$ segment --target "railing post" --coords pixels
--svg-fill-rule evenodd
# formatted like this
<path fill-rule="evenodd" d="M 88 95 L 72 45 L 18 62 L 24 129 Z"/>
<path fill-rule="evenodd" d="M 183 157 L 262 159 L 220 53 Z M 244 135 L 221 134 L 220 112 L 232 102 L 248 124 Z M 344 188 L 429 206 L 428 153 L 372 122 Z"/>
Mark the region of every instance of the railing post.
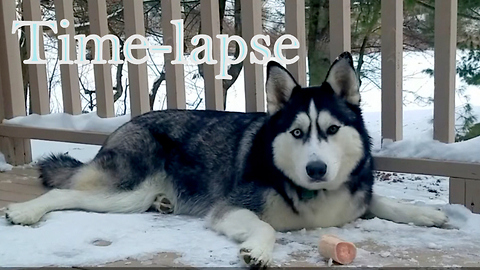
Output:
<path fill-rule="evenodd" d="M 350 0 L 329 0 L 329 8 L 330 30 L 330 60 L 333 62 L 342 52 L 351 50 L 351 17 Z"/>
<path fill-rule="evenodd" d="M 139 65 L 130 63 L 128 63 L 128 68 L 131 108 L 131 113 L 132 117 L 150 111 L 148 82 L 147 69 L 147 64 L 145 63 Z M 143 1 L 133 0 L 124 0 L 125 36 L 130 36 L 137 34 L 144 36 L 145 34 Z M 140 59 L 146 56 L 146 49 L 138 49 L 132 50 L 132 54 L 136 59 Z"/>
<path fill-rule="evenodd" d="M 64 111 L 65 112 L 73 115 L 82 113 L 80 95 L 79 81 L 78 68 L 78 64 L 61 64 L 60 66 L 62 91 Z M 73 10 L 73 0 L 54 0 L 56 18 L 59 23 L 63 19 L 69 20 L 70 26 L 66 28 L 58 27 L 58 35 L 69 35 L 70 45 L 66 53 L 70 55 L 70 60 L 75 60 L 77 56 L 76 53 L 76 40 L 74 39 L 75 33 Z M 58 52 L 59 58 L 64 60 L 62 53 L 65 49 L 63 44 L 59 40 L 59 48 Z"/>
<path fill-rule="evenodd" d="M 112 82 L 111 65 L 107 63 L 105 64 L 95 64 L 94 68 L 95 88 L 97 113 L 98 116 L 103 118 L 115 116 L 114 112 L 113 89 Z M 109 33 L 107 22 L 106 0 L 88 0 L 88 4 L 90 27 L 90 33 L 99 35 L 101 38 Z M 110 42 L 105 41 L 103 45 L 103 60 L 109 60 L 110 52 Z M 96 49 L 92 46 L 93 51 Z"/>
<path fill-rule="evenodd" d="M 403 113 L 402 90 L 403 79 L 402 75 L 403 67 L 403 0 L 383 0 L 381 3 L 381 24 L 382 28 L 381 43 L 381 100 L 382 104 L 381 111 L 382 123 L 381 121 L 382 133 L 382 139 L 389 139 L 394 141 L 401 140 L 403 135 L 403 131 L 402 127 L 403 121 Z"/>
<path fill-rule="evenodd" d="M 455 136 L 455 99 L 456 53 L 457 21 L 457 0 L 435 0 L 435 25 L 434 78 L 435 89 L 434 92 L 434 114 L 433 133 L 434 139 L 442 142 L 449 143 L 454 142 Z"/>
<path fill-rule="evenodd" d="M 164 45 L 172 46 L 172 53 L 166 54 L 164 55 L 165 59 L 166 84 L 167 104 L 167 108 L 178 109 L 186 109 L 186 103 L 184 71 L 184 66 L 180 64 L 174 65 L 170 62 L 175 59 L 176 51 L 175 40 L 176 36 L 175 26 L 169 22 L 172 20 L 182 19 L 180 1 L 161 1 L 162 13 L 162 18 L 163 40 Z"/>
<path fill-rule="evenodd" d="M 1 79 L 0 92 L 2 104 L 1 111 L 2 121 L 4 117 L 8 119 L 18 116 L 24 116 L 26 113 L 25 99 L 23 84 L 21 62 L 18 39 L 16 34 L 11 33 L 13 20 L 16 20 L 16 1 L 0 1 L 0 75 Z M 20 165 L 31 162 L 31 157 L 30 140 L 14 138 L 0 137 L 0 151 L 4 154 L 7 161 L 13 165 Z"/>
<path fill-rule="evenodd" d="M 457 26 L 457 0 L 435 0 L 435 7 L 434 67 L 434 109 L 433 138 L 442 142 L 451 143 L 455 141 L 455 87 L 456 65 L 456 48 Z M 465 205 L 469 207 L 469 200 L 474 197 L 472 191 L 473 185 L 468 185 L 469 181 L 465 179 Z M 459 180 L 453 178 L 449 179 L 451 189 L 450 192 L 462 192 L 455 189 L 460 183 L 454 183 Z M 475 188 L 480 186 L 477 182 Z M 461 195 L 451 195 L 455 197 Z M 476 211 L 479 211 L 477 207 Z"/>
<path fill-rule="evenodd" d="M 2 89 L 3 87 L 2 80 L 2 75 L 0 71 L 0 124 L 5 118 L 5 109 L 7 105 L 6 102 L 3 97 L 3 93 Z M 0 62 L 0 67 L 2 67 L 1 63 Z M 0 145 L 1 143 L 1 138 L 0 140 Z M 2 38 L 1 35 L 0 38 Z M 1 148 L 0 150 L 1 152 Z"/>
<path fill-rule="evenodd" d="M 42 64 L 28 64 L 30 98 L 31 100 L 32 112 L 40 115 L 47 114 L 50 112 L 47 78 L 46 65 Z M 41 21 L 41 15 L 40 2 L 37 0 L 23 0 L 23 16 L 26 21 Z M 40 27 L 38 35 L 39 43 L 39 50 L 41 59 L 45 59 L 43 32 Z M 27 51 L 30 52 L 30 44 L 31 40 L 30 35 L 31 28 L 26 26 Z"/>
<path fill-rule="evenodd" d="M 285 29 L 286 33 L 295 36 L 299 41 L 300 47 L 297 51 L 293 50 L 286 50 L 286 56 L 290 59 L 297 55 L 299 56 L 299 60 L 295 63 L 290 65 L 288 69 L 300 85 L 305 86 L 307 85 L 306 73 L 307 59 L 306 47 L 305 16 L 305 0 L 287 1 L 285 3 Z"/>
<path fill-rule="evenodd" d="M 480 179 L 478 178 L 476 179 L 465 179 L 465 206 L 470 209 L 473 213 L 480 213 L 480 197 L 477 195 L 480 194 Z"/>
<path fill-rule="evenodd" d="M 201 24 L 202 34 L 205 34 L 211 37 L 213 42 L 212 47 L 214 60 L 220 61 L 220 42 L 216 35 L 220 34 L 220 28 L 219 5 L 218 0 L 200 0 L 201 14 Z M 218 62 L 214 65 L 203 64 L 205 88 L 205 104 L 206 109 L 215 110 L 224 110 L 223 89 L 223 81 L 214 77 L 220 73 L 220 63 Z"/>
<path fill-rule="evenodd" d="M 265 107 L 264 81 L 263 78 L 263 66 L 254 63 L 250 63 L 249 56 L 248 54 L 243 63 L 245 91 L 245 106 L 246 112 L 265 112 Z M 262 11 L 260 7 L 262 6 L 261 0 L 241 0 L 242 30 L 242 34 L 244 39 L 248 41 L 258 34 L 262 34 Z M 257 58 L 261 58 L 260 54 L 256 54 Z"/>

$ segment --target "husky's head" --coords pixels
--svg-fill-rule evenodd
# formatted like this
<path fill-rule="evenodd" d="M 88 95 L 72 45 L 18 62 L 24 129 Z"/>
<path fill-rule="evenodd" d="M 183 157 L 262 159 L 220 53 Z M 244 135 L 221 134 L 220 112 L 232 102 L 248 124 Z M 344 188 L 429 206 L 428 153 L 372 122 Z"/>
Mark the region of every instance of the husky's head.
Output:
<path fill-rule="evenodd" d="M 346 52 L 340 55 L 332 65 L 323 84 L 318 87 L 301 88 L 288 71 L 276 62 L 269 62 L 267 69 L 267 79 L 266 86 L 268 114 L 270 115 L 271 130 L 274 134 L 272 146 L 274 165 L 297 185 L 309 190 L 328 189 L 336 189 L 346 182 L 361 160 L 365 158 L 369 152 L 368 134 L 365 129 L 359 105 L 360 101 L 359 87 L 360 83 L 356 75 L 350 53 Z"/>

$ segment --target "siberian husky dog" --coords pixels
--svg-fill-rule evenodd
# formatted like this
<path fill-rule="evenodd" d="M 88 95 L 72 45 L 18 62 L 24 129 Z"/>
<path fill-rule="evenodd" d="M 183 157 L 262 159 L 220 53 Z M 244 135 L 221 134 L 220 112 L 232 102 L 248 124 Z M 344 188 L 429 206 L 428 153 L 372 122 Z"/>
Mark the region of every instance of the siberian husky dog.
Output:
<path fill-rule="evenodd" d="M 66 155 L 53 155 L 40 161 L 39 168 L 43 184 L 51 190 L 38 198 L 23 203 L 11 204 L 6 211 L 6 217 L 11 223 L 26 225 L 36 223 L 49 211 L 75 209 L 98 212 L 127 213 L 140 213 L 152 208 L 162 213 L 205 217 L 210 228 L 238 242 L 240 258 L 249 266 L 265 266 L 271 262 L 275 239 L 275 231 L 284 231 L 343 225 L 367 214 L 400 223 L 411 223 L 421 226 L 441 226 L 447 222 L 447 216 L 441 211 L 430 207 L 407 204 L 373 194 L 373 161 L 370 149 L 370 139 L 364 124 L 360 107 L 359 81 L 355 72 L 351 55 L 345 51 L 334 61 L 323 84 L 317 87 L 301 87 L 287 70 L 274 61 L 268 63 L 266 85 L 267 113 L 237 113 L 233 112 L 173 110 L 153 111 L 134 118 L 111 134 L 93 160 L 84 164 Z"/>

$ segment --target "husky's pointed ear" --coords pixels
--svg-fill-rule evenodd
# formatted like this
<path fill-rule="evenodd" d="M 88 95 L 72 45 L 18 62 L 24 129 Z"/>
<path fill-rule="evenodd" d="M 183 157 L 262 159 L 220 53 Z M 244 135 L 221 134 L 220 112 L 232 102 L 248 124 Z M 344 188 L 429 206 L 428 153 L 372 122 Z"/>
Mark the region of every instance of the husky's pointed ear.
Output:
<path fill-rule="evenodd" d="M 266 94 L 267 96 L 267 112 L 272 115 L 282 108 L 288 100 L 289 100 L 294 89 L 299 86 L 298 84 L 291 74 L 282 66 L 278 63 L 274 61 L 270 61 L 267 66 Z"/>
<path fill-rule="evenodd" d="M 328 82 L 336 94 L 343 98 L 348 102 L 355 105 L 360 105 L 360 95 L 359 91 L 360 83 L 355 71 L 353 64 L 353 60 L 351 54 L 348 52 L 344 52 L 333 62 L 328 73 L 325 81 Z"/>

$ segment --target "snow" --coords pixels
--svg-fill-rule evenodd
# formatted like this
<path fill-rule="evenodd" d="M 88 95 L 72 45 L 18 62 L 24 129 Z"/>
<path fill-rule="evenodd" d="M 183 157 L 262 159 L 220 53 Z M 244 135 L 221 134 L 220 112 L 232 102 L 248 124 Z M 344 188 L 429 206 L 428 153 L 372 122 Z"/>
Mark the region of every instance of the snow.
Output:
<path fill-rule="evenodd" d="M 0 219 L 0 267 L 57 266 L 87 266 L 100 265 L 127 258 L 143 260 L 147 265 L 154 255 L 160 252 L 172 252 L 182 255 L 175 262 L 200 267 L 215 267 L 240 266 L 237 244 L 206 228 L 204 220 L 190 217 L 165 215 L 151 212 L 142 214 L 104 214 L 68 211 L 50 213 L 38 224 L 32 227 L 8 225 L 5 219 Z M 319 266 L 324 266 L 328 263 L 317 252 L 317 242 L 322 234 L 334 234 L 342 238 L 355 243 L 359 249 L 353 266 L 386 265 L 392 261 L 411 262 L 419 251 L 432 250 L 454 251 L 458 254 L 468 254 L 480 249 L 480 215 L 475 215 L 461 205 L 444 205 L 448 200 L 448 194 L 440 188 L 440 192 L 435 194 L 418 188 L 429 177 L 423 177 L 416 180 L 412 178 L 402 181 L 392 181 L 402 179 L 402 175 L 396 175 L 388 180 L 379 176 L 375 191 L 388 196 L 383 190 L 388 190 L 398 198 L 403 198 L 401 191 L 406 188 L 415 189 L 423 195 L 411 200 L 406 199 L 406 203 L 425 203 L 441 206 L 449 216 L 451 225 L 460 229 L 446 229 L 419 227 L 403 224 L 398 224 L 376 218 L 369 220 L 357 220 L 340 228 L 336 227 L 283 233 L 277 233 L 277 241 L 274 252 L 274 263 L 281 264 L 300 259 Z M 98 240 L 109 241 L 112 245 L 102 246 L 93 245 Z M 448 258 L 443 259 L 441 266 L 452 266 Z M 388 247 L 388 250 L 375 251 L 371 246 Z M 449 185 L 445 179 L 437 178 L 443 182 L 438 186 Z M 428 200 L 433 196 L 437 199 Z M 467 258 L 475 259 L 474 255 Z"/>
<path fill-rule="evenodd" d="M 470 162 L 480 162 L 480 136 L 469 140 L 457 143 L 447 144 L 437 141 L 423 138 L 413 139 L 409 139 L 391 143 L 384 144 L 381 150 L 373 152 L 379 156 L 399 157 L 408 158 L 425 158 L 443 160 L 448 160 Z"/>
<path fill-rule="evenodd" d="M 432 121 L 433 117 L 433 108 L 410 110 L 405 110 L 403 114 L 403 140 L 411 141 L 420 140 L 425 140 L 433 142 L 433 125 Z M 373 150 L 378 152 L 381 148 L 381 114 L 378 112 L 365 112 L 363 113 L 365 124 L 370 135 L 372 138 Z M 480 119 L 480 106 L 474 106 L 472 109 L 475 116 Z M 457 119 L 456 125 L 463 125 L 462 121 Z"/>
<path fill-rule="evenodd" d="M 412 51 L 403 51 L 403 102 L 405 111 L 433 108 L 433 105 L 426 101 L 434 98 L 434 78 L 422 71 L 434 68 L 434 50 L 427 50 L 422 52 Z M 373 53 L 364 56 L 364 64 L 362 67 L 363 72 L 367 74 L 369 78 L 363 78 L 361 88 L 362 104 L 362 108 L 364 112 L 377 112 L 381 110 L 381 97 L 380 92 L 381 78 L 380 74 L 381 60 L 380 53 Z M 480 91 L 478 91 L 478 86 L 467 85 L 457 74 L 456 79 L 455 86 L 457 90 L 463 90 L 469 101 L 474 106 L 480 106 Z M 467 100 L 457 92 L 455 103 L 455 107 L 460 107 L 465 104 Z M 457 62 L 466 52 L 461 50 L 457 50 L 456 55 Z"/>
<path fill-rule="evenodd" d="M 381 194 L 388 197 L 395 198 L 400 198 L 406 202 L 417 203 L 427 202 L 433 205 L 440 205 L 447 204 L 449 200 L 448 196 L 449 186 L 449 182 L 447 177 L 416 175 L 401 173 L 380 172 L 376 172 L 376 182 L 373 189 L 375 193 Z"/>
<path fill-rule="evenodd" d="M 0 152 L 0 172 L 9 171 L 11 170 L 13 166 L 7 163 L 6 162 L 4 155 Z"/>
<path fill-rule="evenodd" d="M 9 124 L 41 128 L 60 129 L 65 129 L 79 131 L 93 131 L 110 133 L 126 122 L 130 120 L 130 115 L 126 115 L 110 118 L 101 118 L 94 112 L 77 115 L 72 115 L 64 113 L 56 113 L 44 115 L 33 114 L 26 116 L 20 116 L 7 120 L 3 120 L 3 124 Z"/>
<path fill-rule="evenodd" d="M 51 153 L 66 153 L 83 162 L 87 162 L 92 159 L 99 150 L 101 146 L 83 144 L 59 142 L 49 141 L 35 140 L 31 140 L 32 150 L 32 159 L 34 162 L 43 157 Z"/>
<path fill-rule="evenodd" d="M 164 251 L 176 251 L 184 255 L 182 261 L 204 266 L 211 266 L 210 249 L 214 250 L 213 254 L 219 257 L 223 264 L 225 260 L 236 261 L 236 255 L 235 244 L 205 228 L 203 220 L 186 217 L 170 216 L 163 216 L 159 214 L 101 214 L 69 211 L 50 213 L 44 222 L 35 227 L 19 226 L 9 226 L 4 219 L 0 221 L 2 229 L 2 244 L 0 244 L 0 266 L 15 266 L 19 267 L 56 265 L 54 266 L 93 265 L 128 258 L 147 258 L 148 254 L 152 254 Z M 94 242 L 100 239 L 112 242 L 110 246 L 94 246 Z M 23 249 L 12 248 L 12 245 L 16 247 L 24 246 Z"/>

